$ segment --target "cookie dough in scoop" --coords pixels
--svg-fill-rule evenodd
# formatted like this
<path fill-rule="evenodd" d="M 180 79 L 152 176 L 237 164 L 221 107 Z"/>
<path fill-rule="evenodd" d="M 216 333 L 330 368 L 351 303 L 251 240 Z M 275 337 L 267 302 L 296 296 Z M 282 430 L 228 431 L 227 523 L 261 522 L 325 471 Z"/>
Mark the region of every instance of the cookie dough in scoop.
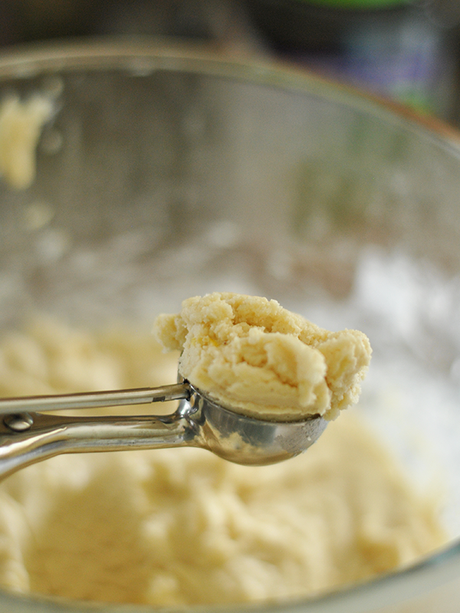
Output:
<path fill-rule="evenodd" d="M 166 350 L 181 350 L 179 373 L 194 385 L 224 406 L 248 415 L 278 421 L 293 421 L 317 414 L 333 420 L 341 410 L 357 402 L 360 392 L 360 385 L 368 369 L 371 353 L 369 340 L 362 332 L 351 330 L 330 332 L 285 309 L 275 300 L 232 293 L 214 293 L 199 297 L 193 297 L 183 301 L 180 313 L 175 315 L 161 314 L 154 323 L 154 335 Z"/>

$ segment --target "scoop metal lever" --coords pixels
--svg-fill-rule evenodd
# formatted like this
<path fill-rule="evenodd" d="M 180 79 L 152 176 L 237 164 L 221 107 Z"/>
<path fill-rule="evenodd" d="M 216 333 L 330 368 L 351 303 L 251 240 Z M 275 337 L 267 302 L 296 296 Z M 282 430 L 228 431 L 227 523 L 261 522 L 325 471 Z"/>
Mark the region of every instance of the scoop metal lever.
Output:
<path fill-rule="evenodd" d="M 181 383 L 161 387 L 58 395 L 0 399 L 0 453 L 0 480 L 24 467 L 63 453 L 93 452 L 165 448 L 189 446 L 206 449 L 227 460 L 244 465 L 264 465 L 278 462 L 298 455 L 314 443 L 325 429 L 327 422 L 317 414 L 301 421 L 289 422 L 266 421 L 234 412 L 216 403 L 184 379 Z M 171 400 L 181 400 L 176 412 L 165 416 L 145 415 L 77 417 L 45 414 L 40 412 L 140 404 Z"/>

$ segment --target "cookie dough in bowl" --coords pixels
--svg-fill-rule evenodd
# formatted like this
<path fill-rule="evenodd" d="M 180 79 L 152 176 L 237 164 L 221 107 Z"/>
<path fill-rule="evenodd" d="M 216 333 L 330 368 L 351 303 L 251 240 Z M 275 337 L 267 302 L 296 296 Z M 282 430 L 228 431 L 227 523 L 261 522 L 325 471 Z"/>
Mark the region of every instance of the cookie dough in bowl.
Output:
<path fill-rule="evenodd" d="M 242 467 L 227 462 L 202 449 L 176 449 L 56 457 L 21 471 L 0 484 L 0 585 L 23 594 L 42 594 L 86 601 L 151 604 L 155 606 L 259 603 L 311 596 L 368 579 L 410 563 L 445 543 L 446 534 L 438 519 L 438 503 L 430 494 L 419 495 L 407 480 L 400 465 L 351 410 L 330 424 L 316 444 L 300 457 L 269 467 Z M 51 319 L 37 318 L 20 333 L 6 335 L 0 343 L 0 395 L 19 395 L 27 384 L 29 392 L 73 391 L 101 387 L 134 387 L 148 378 L 155 385 L 175 380 L 178 353 L 165 354 L 150 334 L 124 326 L 94 331 L 69 327 Z"/>

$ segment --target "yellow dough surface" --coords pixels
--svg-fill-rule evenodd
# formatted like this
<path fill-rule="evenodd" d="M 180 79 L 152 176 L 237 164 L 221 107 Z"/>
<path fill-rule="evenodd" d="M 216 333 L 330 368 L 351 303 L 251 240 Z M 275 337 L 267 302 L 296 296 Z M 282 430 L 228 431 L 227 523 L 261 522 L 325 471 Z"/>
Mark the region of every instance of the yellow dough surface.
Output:
<path fill-rule="evenodd" d="M 177 449 L 60 456 L 17 472 L 0 485 L 0 584 L 7 589 L 87 600 L 167 606 L 256 602 L 308 596 L 372 577 L 413 561 L 445 543 L 445 535 L 438 522 L 435 498 L 414 492 L 400 467 L 351 411 L 328 426 L 320 440 L 301 457 L 268 467 L 242 467 L 225 461 L 202 449 Z M 165 354 L 150 334 L 123 326 L 95 332 L 70 328 L 53 320 L 39 319 L 21 332 L 10 333 L 0 341 L 0 396 L 161 385 L 175 381 L 178 353 Z M 157 413 L 162 406 L 148 404 L 145 410 Z"/>
<path fill-rule="evenodd" d="M 180 313 L 173 315 L 163 314 L 157 317 L 154 326 L 154 333 L 158 341 L 167 349 L 181 351 L 179 367 L 181 375 L 221 404 L 238 412 L 274 421 L 293 421 L 316 413 L 332 420 L 343 409 L 357 402 L 361 388 L 361 383 L 368 369 L 372 349 L 366 335 L 356 330 L 330 332 L 280 306 L 277 301 L 255 296 L 249 296 L 232 293 L 213 293 L 202 297 L 193 297 L 184 301 Z"/>

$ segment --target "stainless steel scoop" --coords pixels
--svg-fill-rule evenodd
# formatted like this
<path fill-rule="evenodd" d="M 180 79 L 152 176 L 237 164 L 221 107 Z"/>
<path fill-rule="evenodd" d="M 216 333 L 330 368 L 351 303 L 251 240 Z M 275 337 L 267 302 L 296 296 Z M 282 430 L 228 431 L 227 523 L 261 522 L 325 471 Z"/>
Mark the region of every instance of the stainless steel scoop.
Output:
<path fill-rule="evenodd" d="M 0 399 L 0 480 L 25 467 L 62 453 L 93 452 L 180 447 L 187 446 L 204 448 L 227 460 L 244 465 L 264 465 L 278 462 L 300 454 L 316 441 L 327 425 L 327 421 L 317 415 L 296 422 L 275 422 L 245 416 L 227 409 L 216 403 L 184 379 L 181 383 L 160 387 L 99 392 Z M 136 416 L 101 416 L 81 417 L 54 415 L 41 412 L 139 404 L 172 400 L 182 400 L 174 414 L 163 416 L 148 415 Z"/>

